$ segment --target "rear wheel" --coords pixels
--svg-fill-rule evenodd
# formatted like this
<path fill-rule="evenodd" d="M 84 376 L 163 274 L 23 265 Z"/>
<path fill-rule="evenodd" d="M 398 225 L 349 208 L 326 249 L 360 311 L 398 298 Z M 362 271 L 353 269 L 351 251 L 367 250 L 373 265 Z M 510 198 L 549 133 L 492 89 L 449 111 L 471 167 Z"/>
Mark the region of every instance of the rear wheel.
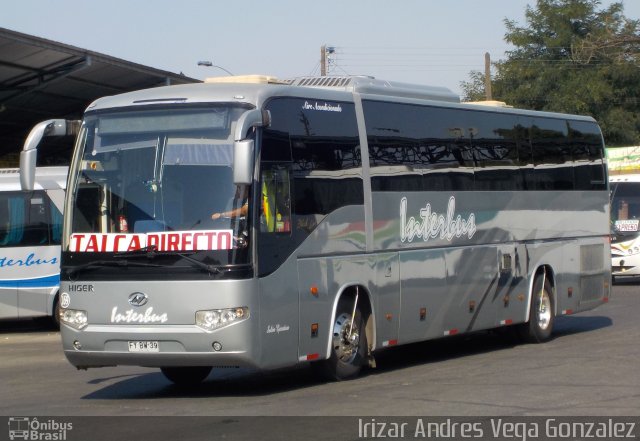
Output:
<path fill-rule="evenodd" d="M 355 299 L 340 300 L 336 313 L 336 317 L 333 324 L 331 340 L 331 355 L 329 359 L 319 362 L 318 367 L 325 378 L 336 381 L 352 378 L 359 374 L 367 359 L 367 340 L 364 325 L 364 320 L 360 308 L 356 305 L 354 315 L 354 305 Z"/>
<path fill-rule="evenodd" d="M 205 366 L 196 366 L 192 367 L 162 367 L 161 370 L 165 377 L 178 386 L 189 387 L 199 385 L 210 373 L 213 367 Z"/>
<path fill-rule="evenodd" d="M 528 323 L 519 324 L 519 334 L 524 341 L 534 343 L 540 343 L 549 340 L 551 336 L 555 319 L 555 301 L 551 284 L 546 275 L 538 275 L 534 283 Z"/>

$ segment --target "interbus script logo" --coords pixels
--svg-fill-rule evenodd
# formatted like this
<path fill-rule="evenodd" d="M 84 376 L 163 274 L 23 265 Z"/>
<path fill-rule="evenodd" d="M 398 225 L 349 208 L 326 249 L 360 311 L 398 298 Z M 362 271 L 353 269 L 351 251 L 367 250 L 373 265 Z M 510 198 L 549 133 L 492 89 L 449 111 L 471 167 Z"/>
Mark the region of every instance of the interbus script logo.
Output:
<path fill-rule="evenodd" d="M 119 312 L 117 307 L 112 308 L 111 321 L 113 323 L 137 323 L 141 324 L 158 323 L 166 323 L 168 320 L 167 313 L 157 314 L 153 312 L 153 307 L 147 308 L 144 312 L 140 313 L 136 312 L 132 309 L 126 310 L 128 311 Z"/>
<path fill-rule="evenodd" d="M 407 219 L 407 198 L 403 197 L 400 203 L 401 233 L 401 242 L 412 242 L 416 237 L 426 241 L 437 238 L 445 239 L 450 242 L 454 237 L 459 238 L 466 235 L 470 240 L 476 232 L 475 214 L 471 213 L 467 219 L 463 219 L 461 215 L 455 215 L 455 196 L 450 196 L 446 215 L 440 214 L 433 212 L 430 203 L 420 210 L 418 219 L 412 216 Z"/>
<path fill-rule="evenodd" d="M 27 267 L 44 265 L 48 264 L 53 265 L 57 265 L 57 259 L 58 258 L 54 257 L 50 259 L 37 257 L 34 253 L 29 253 L 25 258 L 20 258 L 0 257 L 0 268 L 9 267 Z"/>

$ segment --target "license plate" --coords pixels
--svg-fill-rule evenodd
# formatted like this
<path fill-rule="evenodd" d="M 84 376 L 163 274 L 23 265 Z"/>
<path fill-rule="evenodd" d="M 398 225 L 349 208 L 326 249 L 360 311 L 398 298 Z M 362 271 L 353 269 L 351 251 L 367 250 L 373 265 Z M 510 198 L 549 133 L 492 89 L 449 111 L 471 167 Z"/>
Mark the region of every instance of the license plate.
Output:
<path fill-rule="evenodd" d="M 159 352 L 159 343 L 156 341 L 129 341 L 128 346 L 129 352 Z"/>

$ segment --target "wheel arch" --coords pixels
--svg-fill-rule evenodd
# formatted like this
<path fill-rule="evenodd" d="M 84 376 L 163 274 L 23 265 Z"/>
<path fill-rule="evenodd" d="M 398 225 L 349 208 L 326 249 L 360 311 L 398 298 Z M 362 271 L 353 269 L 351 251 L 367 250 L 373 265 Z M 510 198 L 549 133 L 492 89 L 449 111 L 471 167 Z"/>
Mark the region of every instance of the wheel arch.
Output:
<path fill-rule="evenodd" d="M 328 337 L 325 358 L 329 358 L 331 353 L 332 332 L 333 326 L 336 316 L 339 303 L 344 299 L 354 301 L 357 293 L 358 297 L 358 304 L 366 321 L 365 329 L 367 340 L 372 351 L 375 347 L 375 315 L 373 298 L 370 291 L 360 282 L 348 282 L 341 286 L 334 299 L 331 309 L 331 315 L 328 324 Z"/>
<path fill-rule="evenodd" d="M 557 315 L 557 304 L 556 275 L 552 265 L 547 263 L 540 263 L 532 273 L 532 277 L 530 278 L 527 296 L 525 323 L 530 320 L 532 298 L 534 293 L 533 291 L 535 282 L 538 277 L 544 275 L 549 282 L 550 282 L 554 299 L 553 306 L 554 304 L 554 315 Z"/>
<path fill-rule="evenodd" d="M 56 305 L 57 305 L 59 301 L 60 291 L 59 286 L 55 286 L 57 287 L 53 287 L 49 293 L 47 303 L 46 310 L 47 314 L 53 315 L 55 312 Z"/>

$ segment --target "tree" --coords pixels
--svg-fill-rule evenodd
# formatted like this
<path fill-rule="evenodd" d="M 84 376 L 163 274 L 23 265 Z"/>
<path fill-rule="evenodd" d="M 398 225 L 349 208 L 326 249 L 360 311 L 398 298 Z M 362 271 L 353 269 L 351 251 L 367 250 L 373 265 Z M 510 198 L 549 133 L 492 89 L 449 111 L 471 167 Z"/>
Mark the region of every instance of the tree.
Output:
<path fill-rule="evenodd" d="M 535 8 L 528 6 L 525 15 L 527 26 L 521 26 L 509 19 L 504 20 L 506 28 L 505 41 L 513 45 L 515 49 L 507 53 L 507 58 L 493 64 L 496 73 L 492 83 L 494 99 L 504 101 L 516 107 L 539 110 L 592 115 L 601 125 L 607 146 L 640 144 L 640 20 L 629 20 L 623 14 L 623 3 L 615 3 L 603 10 L 598 10 L 600 0 L 537 0 Z M 476 100 L 484 96 L 484 73 L 470 72 L 470 81 L 462 83 L 465 100 Z"/>

